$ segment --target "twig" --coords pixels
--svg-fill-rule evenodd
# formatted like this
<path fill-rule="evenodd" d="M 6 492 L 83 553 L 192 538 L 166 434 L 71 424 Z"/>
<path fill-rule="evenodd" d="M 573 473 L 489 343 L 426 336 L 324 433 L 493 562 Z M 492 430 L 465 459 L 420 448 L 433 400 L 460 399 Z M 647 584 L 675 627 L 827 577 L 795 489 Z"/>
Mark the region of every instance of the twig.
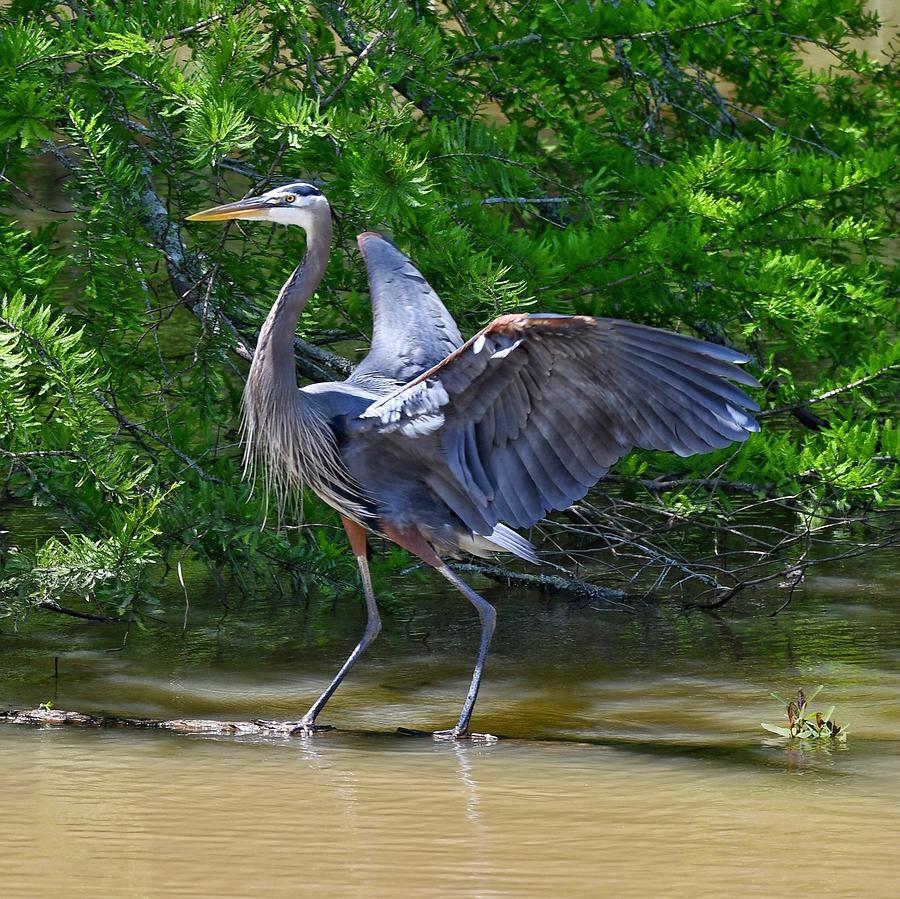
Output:
<path fill-rule="evenodd" d="M 875 380 L 888 372 L 900 369 L 900 363 L 891 363 L 872 373 L 847 384 L 837 387 L 806 400 L 803 405 L 811 405 L 825 401 Z M 791 405 L 763 411 L 756 414 L 756 418 L 766 418 L 786 413 L 795 413 L 800 405 Z"/>
<path fill-rule="evenodd" d="M 121 623 L 126 619 L 116 616 L 109 616 L 85 612 L 67 607 L 62 606 L 52 601 L 42 601 L 37 604 L 39 608 L 61 614 L 80 619 L 104 623 Z"/>
<path fill-rule="evenodd" d="M 356 58 L 335 87 L 320 103 L 320 109 L 326 109 L 340 94 L 346 85 L 365 60 L 387 35 L 386 30 L 376 34 L 362 50 L 357 54 Z M 399 11 L 399 5 L 391 13 L 386 24 L 390 23 Z"/>
<path fill-rule="evenodd" d="M 197 31 L 201 30 L 226 18 L 232 17 L 236 17 L 243 12 L 247 4 L 243 4 L 227 12 L 214 15 L 178 30 L 167 34 L 163 36 L 162 41 L 174 40 L 175 38 L 184 37 Z"/>
<path fill-rule="evenodd" d="M 700 478 L 676 477 L 664 475 L 653 479 L 631 478 L 606 474 L 601 480 L 601 483 L 634 484 L 655 493 L 681 489 L 687 487 L 696 487 L 721 490 L 726 492 L 756 495 L 761 492 L 767 493 L 774 489 L 774 484 L 760 484 L 749 482 L 726 481 L 715 478 Z"/>
<path fill-rule="evenodd" d="M 157 433 L 143 425 L 131 421 L 122 414 L 115 405 L 105 398 L 101 392 L 96 390 L 91 393 L 95 398 L 116 420 L 124 429 L 134 434 L 139 434 L 149 438 L 167 449 L 183 462 L 203 480 L 211 483 L 222 484 L 221 479 L 207 474 L 199 464 L 176 446 Z"/>
<path fill-rule="evenodd" d="M 340 0 L 326 0 L 317 6 L 320 12 L 342 41 L 354 54 L 359 55 L 366 49 L 362 30 L 355 23 L 345 3 Z M 402 78 L 390 83 L 391 87 L 415 106 L 426 116 L 430 116 L 434 98 L 428 97 L 418 97 L 409 80 Z"/>
<path fill-rule="evenodd" d="M 518 197 L 490 197 L 477 201 L 478 205 L 486 206 L 504 204 L 519 205 L 553 205 L 571 202 L 570 198 L 560 197 L 540 197 L 536 198 Z"/>
<path fill-rule="evenodd" d="M 743 11 L 721 19 L 702 22 L 670 29 L 633 33 L 618 34 L 611 37 L 603 35 L 604 39 L 620 40 L 643 40 L 655 38 L 663 38 L 731 23 L 747 16 L 760 14 L 758 8 L 754 6 Z"/>
<path fill-rule="evenodd" d="M 475 60 L 490 56 L 501 51 L 511 48 L 523 46 L 532 43 L 538 43 L 544 40 L 543 35 L 536 33 L 531 33 L 522 37 L 502 42 L 487 48 L 477 50 L 457 57 L 450 62 L 450 66 L 459 66 Z"/>
<path fill-rule="evenodd" d="M 23 451 L 11 451 L 4 448 L 0 447 L 0 454 L 7 458 L 14 459 L 56 457 L 72 458 L 83 461 L 84 457 L 80 454 L 73 451 L 63 450 L 45 450 Z"/>

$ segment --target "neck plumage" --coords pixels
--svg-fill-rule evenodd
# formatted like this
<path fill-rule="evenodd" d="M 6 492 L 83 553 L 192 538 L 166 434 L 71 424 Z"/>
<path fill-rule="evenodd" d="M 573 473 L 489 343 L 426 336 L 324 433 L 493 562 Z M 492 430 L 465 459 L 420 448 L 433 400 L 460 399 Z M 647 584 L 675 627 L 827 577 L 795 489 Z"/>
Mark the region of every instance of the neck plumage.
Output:
<path fill-rule="evenodd" d="M 307 231 L 307 254 L 282 288 L 262 327 L 243 395 L 242 428 L 245 443 L 244 466 L 246 475 L 252 477 L 257 467 L 262 467 L 267 488 L 275 492 L 280 511 L 289 494 L 307 485 L 322 496 L 332 494 L 334 481 L 344 473 L 330 428 L 313 403 L 313 399 L 298 389 L 294 356 L 294 336 L 299 317 L 323 277 L 329 258 L 332 233 L 330 214 L 326 206 L 316 217 Z"/>
<path fill-rule="evenodd" d="M 266 370 L 275 382 L 295 389 L 297 385 L 294 356 L 294 340 L 296 328 L 300 315 L 321 281 L 328 263 L 332 238 L 332 227 L 330 215 L 326 210 L 315 223 L 315 227 L 307 229 L 307 252 L 303 259 L 285 283 L 261 329 L 250 373 L 250 379 Z"/>

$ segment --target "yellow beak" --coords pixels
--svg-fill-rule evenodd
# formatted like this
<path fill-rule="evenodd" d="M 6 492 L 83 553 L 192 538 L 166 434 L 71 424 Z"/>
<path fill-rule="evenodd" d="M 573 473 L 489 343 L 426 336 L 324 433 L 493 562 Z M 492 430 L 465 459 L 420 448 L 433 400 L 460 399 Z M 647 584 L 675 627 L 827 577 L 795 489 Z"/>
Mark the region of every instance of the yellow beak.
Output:
<path fill-rule="evenodd" d="M 187 221 L 220 221 L 238 219 L 260 219 L 265 218 L 270 205 L 267 200 L 260 197 L 253 197 L 218 206 L 187 216 Z"/>

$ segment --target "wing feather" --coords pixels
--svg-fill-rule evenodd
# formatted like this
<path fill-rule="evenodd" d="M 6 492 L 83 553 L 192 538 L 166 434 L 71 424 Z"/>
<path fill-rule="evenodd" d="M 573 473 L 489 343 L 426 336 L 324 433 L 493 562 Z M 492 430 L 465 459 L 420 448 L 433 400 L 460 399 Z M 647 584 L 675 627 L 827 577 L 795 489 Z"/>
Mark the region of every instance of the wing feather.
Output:
<path fill-rule="evenodd" d="M 501 519 L 516 527 L 529 527 L 551 509 L 563 509 L 579 498 L 620 458 L 634 447 L 673 451 L 682 455 L 704 452 L 743 440 L 758 427 L 751 414 L 758 406 L 734 383 L 758 387 L 754 378 L 736 366 L 747 359 L 732 349 L 629 322 L 547 314 L 502 316 L 431 368 L 366 409 L 354 426 L 374 443 L 387 440 L 402 451 L 428 453 L 427 482 L 474 533 L 487 534 Z"/>
<path fill-rule="evenodd" d="M 357 239 L 366 265 L 373 311 L 373 332 L 370 352 L 351 374 L 347 381 L 373 389 L 390 390 L 415 378 L 438 363 L 463 343 L 456 323 L 433 289 L 412 262 L 388 238 L 374 232 L 363 232 Z"/>

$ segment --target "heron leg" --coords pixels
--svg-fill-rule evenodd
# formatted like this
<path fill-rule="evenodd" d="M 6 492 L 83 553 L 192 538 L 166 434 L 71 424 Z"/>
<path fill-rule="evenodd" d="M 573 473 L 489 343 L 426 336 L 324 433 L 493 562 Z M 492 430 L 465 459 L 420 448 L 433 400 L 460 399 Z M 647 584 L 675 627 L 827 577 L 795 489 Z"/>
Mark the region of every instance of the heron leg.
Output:
<path fill-rule="evenodd" d="M 292 735 L 314 733 L 316 718 L 357 660 L 378 635 L 381 629 L 381 621 L 375 597 L 367 560 L 366 532 L 362 527 L 351 520 L 341 516 L 342 521 L 348 536 L 358 564 L 367 610 L 367 621 L 365 630 L 360 640 L 329 685 L 291 732 Z"/>
<path fill-rule="evenodd" d="M 414 531 L 399 531 L 382 522 L 381 527 L 383 534 L 433 567 L 462 593 L 476 608 L 481 624 L 481 632 L 477 658 L 470 685 L 458 722 L 452 730 L 434 732 L 433 736 L 440 739 L 461 739 L 469 736 L 469 724 L 479 689 L 485 662 L 495 627 L 496 617 L 495 608 L 457 576 L 436 553 L 431 545 L 421 534 Z M 403 733 L 418 734 L 422 732 L 401 729 Z"/>
<path fill-rule="evenodd" d="M 436 732 L 434 736 L 456 739 L 468 736 L 470 721 L 478 693 L 486 659 L 496 623 L 496 610 L 491 604 L 470 587 L 447 566 L 443 564 L 436 569 L 443 576 L 461 592 L 475 607 L 478 613 L 481 625 L 481 632 L 476 662 L 469 689 L 456 726 L 450 731 Z"/>

